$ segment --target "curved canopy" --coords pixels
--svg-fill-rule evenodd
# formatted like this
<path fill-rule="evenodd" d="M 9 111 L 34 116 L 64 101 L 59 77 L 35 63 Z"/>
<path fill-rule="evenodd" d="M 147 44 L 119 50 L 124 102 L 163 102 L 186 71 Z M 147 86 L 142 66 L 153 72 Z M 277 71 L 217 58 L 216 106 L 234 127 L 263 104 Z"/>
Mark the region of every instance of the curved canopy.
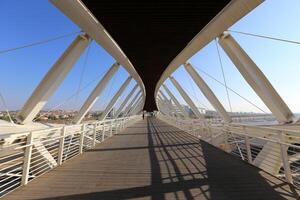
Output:
<path fill-rule="evenodd" d="M 91 0 L 81 0 L 85 5 L 109 33 L 118 44 L 132 63 L 142 79 L 145 86 L 147 96 L 144 110 L 155 110 L 156 106 L 154 98 L 155 87 L 165 69 L 168 65 L 181 51 L 205 25 L 206 25 L 230 2 L 229 0 L 189 1 L 184 0 L 172 1 L 119 1 L 103 0 L 99 1 Z"/>

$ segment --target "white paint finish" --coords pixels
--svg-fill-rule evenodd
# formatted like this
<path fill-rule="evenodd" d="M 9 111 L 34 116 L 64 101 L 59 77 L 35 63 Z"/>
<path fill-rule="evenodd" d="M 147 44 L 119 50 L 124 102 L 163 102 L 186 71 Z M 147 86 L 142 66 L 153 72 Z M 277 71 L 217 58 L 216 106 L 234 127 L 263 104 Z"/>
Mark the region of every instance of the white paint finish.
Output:
<path fill-rule="evenodd" d="M 219 35 L 230 27 L 239 20 L 246 15 L 263 2 L 263 0 L 233 0 L 201 30 L 187 45 L 173 60 L 167 67 L 163 74 L 161 76 L 156 86 L 155 95 L 156 96 L 159 89 L 164 82 L 179 66 L 183 64 L 191 57 L 204 47 L 215 38 L 219 36 Z"/>
<path fill-rule="evenodd" d="M 110 54 L 118 62 L 122 65 L 139 85 L 142 90 L 144 98 L 146 97 L 146 93 L 144 85 L 140 77 L 130 61 L 121 49 L 102 25 L 93 15 L 83 3 L 79 0 L 50 0 L 53 5 L 55 6 L 68 17 L 92 38 Z"/>
<path fill-rule="evenodd" d="M 132 99 L 130 103 L 128 104 L 123 113 L 123 116 L 121 117 L 126 116 L 127 116 L 127 115 L 129 111 L 131 107 L 132 109 L 133 104 L 142 97 L 140 96 L 142 92 L 140 91 L 137 93 L 136 94 Z"/>
<path fill-rule="evenodd" d="M 167 115 L 172 116 L 170 114 L 170 110 L 168 110 L 168 107 L 165 101 L 161 99 L 161 98 L 158 94 L 158 98 L 157 99 L 159 107 L 158 107 L 160 111 Z"/>
<path fill-rule="evenodd" d="M 39 155 L 38 158 L 40 161 L 41 163 L 42 161 L 43 160 L 47 163 L 48 167 L 53 168 L 57 166 L 58 164 L 54 158 L 45 146 L 43 142 L 42 141 L 40 142 L 36 141 L 35 140 L 33 148 L 34 147 L 33 151 L 34 149 L 36 156 L 37 154 Z"/>
<path fill-rule="evenodd" d="M 82 154 L 83 153 L 84 141 L 86 128 L 86 124 L 82 124 L 81 126 L 81 130 L 79 144 L 79 154 Z"/>
<path fill-rule="evenodd" d="M 131 116 L 132 114 L 135 110 L 135 109 L 141 101 L 142 100 L 142 96 L 140 96 L 130 108 L 127 113 L 126 116 Z"/>
<path fill-rule="evenodd" d="M 137 83 L 126 97 L 125 99 L 120 106 L 118 110 L 117 110 L 115 115 L 114 118 L 118 118 L 119 115 L 122 111 L 125 106 L 128 102 L 129 100 L 132 96 L 138 87 Z"/>
<path fill-rule="evenodd" d="M 64 126 L 61 131 L 61 138 L 59 140 L 58 156 L 58 159 L 57 164 L 60 165 L 61 165 L 63 160 L 64 144 L 65 139 L 66 127 Z"/>
<path fill-rule="evenodd" d="M 107 115 L 111 110 L 117 101 L 118 99 L 122 94 L 132 79 L 131 75 L 130 77 L 127 78 L 120 88 L 116 93 L 112 99 L 106 107 L 102 114 L 101 115 L 98 120 L 100 120 L 100 121 L 105 119 Z"/>
<path fill-rule="evenodd" d="M 167 114 L 172 117 L 173 115 L 174 110 L 172 104 L 172 102 L 166 97 L 164 93 L 160 90 L 158 94 L 158 97 L 160 97 L 160 100 L 163 106 L 166 107 Z M 160 96 L 161 94 L 161 98 Z"/>
<path fill-rule="evenodd" d="M 99 82 L 92 92 L 86 100 L 82 106 L 80 110 L 74 120 L 75 124 L 80 124 L 82 120 L 86 114 L 92 107 L 96 102 L 101 94 L 104 90 L 108 83 L 114 75 L 118 70 L 120 66 L 119 65 L 118 63 L 114 63 Z"/>
<path fill-rule="evenodd" d="M 88 45 L 90 41 L 89 37 L 86 35 L 78 35 L 76 38 L 60 57 L 56 62 L 51 68 L 37 87 L 34 91 L 21 110 L 18 114 L 18 118 L 22 124 L 26 124 L 31 122 L 39 112 L 46 104 L 49 98 L 56 90 L 65 78 Z"/>
<path fill-rule="evenodd" d="M 25 148 L 24 157 L 24 161 L 23 165 L 22 174 L 21 185 L 26 185 L 28 182 L 30 166 L 31 160 L 32 150 L 32 146 L 33 136 L 32 132 L 27 136 L 27 140 L 26 143 L 27 147 Z"/>
<path fill-rule="evenodd" d="M 185 63 L 184 66 L 186 70 L 193 80 L 197 85 L 207 99 L 219 114 L 223 119 L 224 121 L 228 123 L 232 121 L 230 117 L 226 111 L 223 106 L 217 98 L 213 92 L 202 78 L 196 71 L 190 63 Z"/>
<path fill-rule="evenodd" d="M 279 122 L 283 123 L 287 123 L 292 121 L 294 117 L 293 113 L 291 111 L 269 81 L 262 72 L 257 66 L 254 62 L 234 39 L 230 34 L 226 32 L 219 38 L 219 43 L 244 78 L 256 93 L 270 110 L 274 115 Z"/>
<path fill-rule="evenodd" d="M 170 76 L 171 77 L 169 77 L 171 81 L 180 94 L 186 102 L 190 107 L 193 112 L 196 116 L 197 117 L 201 119 L 204 119 L 203 115 L 201 114 L 199 110 L 196 106 L 192 100 L 184 90 L 180 84 L 179 84 L 175 78 Z"/>
<path fill-rule="evenodd" d="M 135 107 L 130 114 L 131 115 L 135 115 L 139 112 L 141 111 L 142 101 L 141 99 L 136 105 Z"/>
<path fill-rule="evenodd" d="M 252 164 L 253 160 L 252 162 L 252 156 L 251 147 L 250 140 L 248 136 L 245 136 L 245 144 L 247 152 L 247 158 L 249 163 Z M 245 129 L 244 130 L 245 132 Z"/>
<path fill-rule="evenodd" d="M 185 118 L 189 118 L 189 116 L 185 109 L 183 108 L 179 102 L 167 87 L 165 84 L 162 84 L 162 86 L 168 94 L 169 96 L 175 104 L 180 111 L 181 111 Z"/>

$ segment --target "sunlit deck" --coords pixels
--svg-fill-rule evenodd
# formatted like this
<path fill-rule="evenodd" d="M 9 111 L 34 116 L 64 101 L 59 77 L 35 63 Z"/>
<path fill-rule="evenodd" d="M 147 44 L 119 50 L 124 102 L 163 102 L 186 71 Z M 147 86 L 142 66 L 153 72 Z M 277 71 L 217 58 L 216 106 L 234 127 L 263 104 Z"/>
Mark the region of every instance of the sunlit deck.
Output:
<path fill-rule="evenodd" d="M 149 118 L 139 121 L 119 134 L 107 140 L 85 153 L 75 158 L 34 180 L 26 186 L 22 187 L 7 195 L 2 199 L 52 199 L 56 200 L 69 199 L 151 199 L 159 200 L 164 199 L 273 199 L 299 199 L 299 191 L 285 182 L 218 149 L 194 137 L 155 118 Z"/>

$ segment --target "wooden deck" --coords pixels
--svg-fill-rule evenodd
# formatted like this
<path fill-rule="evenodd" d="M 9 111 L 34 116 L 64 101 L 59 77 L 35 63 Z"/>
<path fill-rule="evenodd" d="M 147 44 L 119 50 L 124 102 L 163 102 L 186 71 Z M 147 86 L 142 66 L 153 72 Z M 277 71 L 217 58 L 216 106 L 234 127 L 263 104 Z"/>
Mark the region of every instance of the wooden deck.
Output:
<path fill-rule="evenodd" d="M 207 200 L 226 199 L 230 200 L 257 199 L 269 200 L 284 199 L 300 199 L 298 191 L 284 182 L 218 149 L 187 134 L 155 118 L 149 118 L 138 122 L 121 133 L 107 140 L 93 149 L 67 162 L 63 165 L 34 180 L 24 187 L 20 188 L 4 197 L 5 200 L 34 199 L 53 200 L 102 199 L 151 199 L 155 200 L 170 199 L 200 199 Z"/>

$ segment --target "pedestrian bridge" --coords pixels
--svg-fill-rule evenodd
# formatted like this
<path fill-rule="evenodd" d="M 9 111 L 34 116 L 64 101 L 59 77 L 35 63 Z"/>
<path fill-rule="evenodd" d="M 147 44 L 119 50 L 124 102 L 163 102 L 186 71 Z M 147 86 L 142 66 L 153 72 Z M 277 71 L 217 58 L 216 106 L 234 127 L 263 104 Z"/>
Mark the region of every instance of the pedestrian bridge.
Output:
<path fill-rule="evenodd" d="M 300 192 L 288 183 L 227 153 L 185 132 L 154 117 L 149 117 L 143 120 L 140 116 L 136 122 L 117 134 L 79 156 L 54 169 L 48 173 L 34 180 L 25 187 L 22 187 L 7 195 L 2 199 L 25 199 L 65 200 L 70 199 L 144 199 L 199 199 L 203 200 L 214 199 L 226 199 L 230 200 L 253 199 L 299 199 Z"/>
<path fill-rule="evenodd" d="M 6 120 L 0 120 L 0 198 L 7 199 L 149 199 L 157 200 L 164 199 L 238 199 L 300 199 L 300 135 L 299 116 L 291 111 L 290 107 L 279 94 L 268 78 L 231 33 L 300 45 L 297 41 L 231 30 L 231 26 L 262 4 L 263 0 L 222 0 L 165 2 L 155 1 L 132 3 L 125 1 L 117 4 L 113 1 L 69 0 L 50 0 L 51 5 L 80 29 L 75 34 L 73 42 L 69 45 L 41 80 L 15 116 L 6 108 Z M 66 78 L 86 50 L 86 55 L 83 67 L 87 63 L 89 49 L 92 42 L 96 43 L 112 57 L 113 63 L 98 80 L 94 87 L 71 117 L 63 123 L 54 123 L 41 120 L 48 102 Z M 221 49 L 231 62 L 247 85 L 265 107 L 266 111 L 227 85 L 221 53 Z M 217 79 L 196 66 L 190 59 L 212 41 L 214 42 L 223 81 Z M 199 109 L 190 89 L 186 89 L 186 83 L 174 75 L 179 68 L 199 90 L 196 95 L 201 94 L 209 103 L 212 109 Z M 229 92 L 236 95 L 249 106 L 255 108 L 259 112 L 241 115 L 240 112 L 233 112 Z M 3 54 L 59 40 L 71 35 L 69 34 L 0 51 Z M 221 101 L 207 82 L 203 75 L 220 84 L 226 94 L 226 103 Z M 97 101 L 108 102 L 94 119 L 87 117 Z M 126 71 L 125 80 L 119 85 L 113 81 L 120 68 Z M 117 90 L 111 97 L 105 92 L 111 82 Z M 81 79 L 78 90 L 71 98 L 76 97 L 86 86 L 81 86 Z M 1 92 L 0 100 L 6 106 L 5 97 Z M 229 108 L 223 105 L 229 103 Z"/>

